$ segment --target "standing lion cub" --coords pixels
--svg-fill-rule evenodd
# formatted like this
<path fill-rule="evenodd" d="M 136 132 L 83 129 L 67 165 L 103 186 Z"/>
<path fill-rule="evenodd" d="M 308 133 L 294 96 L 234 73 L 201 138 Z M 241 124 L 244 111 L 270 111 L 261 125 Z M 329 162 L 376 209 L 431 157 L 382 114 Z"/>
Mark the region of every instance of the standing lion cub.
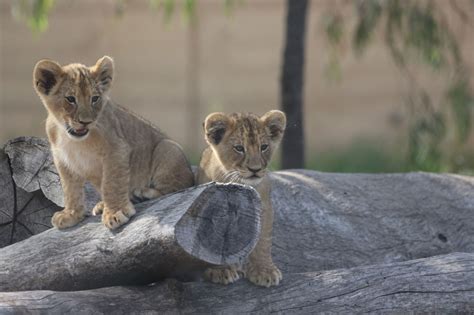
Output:
<path fill-rule="evenodd" d="M 65 198 L 65 209 L 54 214 L 51 224 L 60 229 L 74 226 L 84 218 L 84 183 L 89 180 L 101 194 L 102 199 L 93 210 L 94 215 L 102 213 L 102 221 L 109 229 L 114 229 L 126 223 L 136 213 L 130 198 L 153 198 L 189 187 L 193 185 L 193 174 L 179 145 L 149 123 L 112 102 L 108 95 L 113 80 L 114 64 L 110 57 L 104 56 L 91 68 L 78 63 L 61 66 L 52 60 L 41 60 L 35 66 L 33 76 L 34 87 L 48 112 L 46 129 L 56 167 L 59 173 Z"/>
<path fill-rule="evenodd" d="M 261 234 L 256 246 L 251 253 L 245 266 L 219 266 L 208 269 L 205 274 L 211 282 L 226 284 L 236 281 L 242 272 L 252 282 L 259 285 L 268 287 L 274 285 L 278 285 L 282 278 L 281 272 L 273 263 L 271 254 L 272 238 L 273 212 L 271 198 L 271 183 L 267 175 L 267 167 L 274 152 L 282 139 L 286 124 L 286 118 L 283 112 L 276 110 L 271 110 L 261 117 L 251 114 L 235 114 L 214 113 L 209 115 L 204 121 L 205 139 L 210 146 L 203 151 L 197 178 L 198 184 L 214 181 L 223 182 L 235 182 L 252 186 L 259 192 L 262 202 L 261 227 Z"/>

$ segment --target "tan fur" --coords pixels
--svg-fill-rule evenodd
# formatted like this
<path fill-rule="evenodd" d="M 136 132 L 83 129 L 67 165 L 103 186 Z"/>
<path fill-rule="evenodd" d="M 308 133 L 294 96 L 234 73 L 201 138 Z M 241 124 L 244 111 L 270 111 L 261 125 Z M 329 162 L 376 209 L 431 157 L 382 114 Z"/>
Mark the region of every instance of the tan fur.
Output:
<path fill-rule="evenodd" d="M 71 64 L 63 67 L 54 61 L 42 60 L 36 64 L 33 75 L 33 85 L 48 112 L 46 128 L 55 164 L 58 170 L 65 196 L 65 209 L 55 214 L 52 219 L 52 224 L 59 229 L 74 226 L 84 218 L 84 183 L 89 180 L 101 192 L 102 200 L 93 210 L 94 215 L 102 213 L 102 221 L 110 229 L 117 228 L 127 222 L 136 212 L 130 198 L 153 198 L 179 190 L 193 185 L 193 175 L 188 163 L 179 145 L 166 137 L 166 135 L 146 121 L 112 102 L 108 95 L 113 80 L 114 64 L 110 57 L 105 56 L 97 61 L 96 65 L 89 67 L 79 64 Z M 73 103 L 71 97 L 75 98 Z"/>
<path fill-rule="evenodd" d="M 282 278 L 282 274 L 273 263 L 271 253 L 272 239 L 273 213 L 271 198 L 271 183 L 267 175 L 267 167 L 274 152 L 282 139 L 286 124 L 286 117 L 281 111 L 273 110 L 260 117 L 250 114 L 234 114 L 212 113 L 206 119 L 204 125 L 206 142 L 210 145 L 203 152 L 196 181 L 200 184 L 211 181 L 228 182 L 235 182 L 253 186 L 259 193 L 262 200 L 261 235 L 255 248 L 250 255 L 247 263 L 243 266 L 221 266 L 210 268 L 204 273 L 211 282 L 226 284 L 236 281 L 242 272 L 252 283 L 268 287 L 274 285 L 278 285 Z"/>

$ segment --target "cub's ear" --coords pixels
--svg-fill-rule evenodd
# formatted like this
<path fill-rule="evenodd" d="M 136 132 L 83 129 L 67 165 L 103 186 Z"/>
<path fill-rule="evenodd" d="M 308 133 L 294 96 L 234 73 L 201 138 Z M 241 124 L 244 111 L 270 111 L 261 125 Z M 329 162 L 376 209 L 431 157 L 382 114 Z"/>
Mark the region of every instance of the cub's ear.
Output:
<path fill-rule="evenodd" d="M 286 115 L 282 111 L 276 110 L 271 110 L 263 115 L 260 119 L 268 130 L 273 141 L 280 141 L 283 136 L 286 126 Z"/>
<path fill-rule="evenodd" d="M 105 57 L 100 58 L 92 68 L 92 74 L 97 82 L 99 83 L 100 88 L 103 93 L 109 90 L 112 84 L 114 71 L 114 63 L 112 58 L 108 56 L 103 56 Z"/>
<path fill-rule="evenodd" d="M 64 72 L 59 64 L 51 60 L 44 59 L 40 61 L 35 65 L 33 73 L 33 85 L 38 94 L 43 95 L 49 95 L 52 89 L 56 86 Z"/>
<path fill-rule="evenodd" d="M 223 113 L 218 112 L 214 113 L 208 115 L 205 120 L 204 123 L 205 138 L 208 143 L 212 145 L 216 145 L 221 142 L 227 130 L 229 130 L 231 123 L 231 119 L 227 115 Z"/>

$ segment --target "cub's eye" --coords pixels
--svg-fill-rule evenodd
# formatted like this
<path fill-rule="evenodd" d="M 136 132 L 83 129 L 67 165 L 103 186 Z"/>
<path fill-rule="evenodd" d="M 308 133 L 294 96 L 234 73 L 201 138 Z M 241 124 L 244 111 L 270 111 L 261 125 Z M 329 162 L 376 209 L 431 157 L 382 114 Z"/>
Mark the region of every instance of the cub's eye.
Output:
<path fill-rule="evenodd" d="M 74 104 L 76 103 L 76 100 L 74 96 L 67 96 L 66 99 L 69 103 Z"/>
<path fill-rule="evenodd" d="M 261 147 L 261 151 L 263 152 L 267 150 L 269 146 L 267 145 L 269 144 L 262 144 Z"/>
<path fill-rule="evenodd" d="M 241 145 L 236 145 L 233 147 L 236 152 L 240 153 L 244 153 L 245 151 L 244 147 Z"/>
<path fill-rule="evenodd" d="M 100 97 L 101 96 L 93 96 L 91 99 L 92 103 L 95 103 L 99 101 Z"/>

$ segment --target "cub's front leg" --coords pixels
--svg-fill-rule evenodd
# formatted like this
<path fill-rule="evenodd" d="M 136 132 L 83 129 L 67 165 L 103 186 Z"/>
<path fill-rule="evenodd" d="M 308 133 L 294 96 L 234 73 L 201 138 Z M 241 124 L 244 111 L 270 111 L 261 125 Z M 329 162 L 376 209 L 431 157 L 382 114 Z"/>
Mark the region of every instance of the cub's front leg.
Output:
<path fill-rule="evenodd" d="M 102 207 L 102 223 L 110 229 L 115 229 L 126 223 L 136 212 L 130 200 L 129 191 L 130 173 L 129 158 L 129 154 L 125 154 L 117 149 L 115 154 L 105 156 L 103 162 L 103 175 L 101 187 L 102 197 L 103 202 Z"/>
<path fill-rule="evenodd" d="M 85 217 L 84 198 L 84 189 L 85 179 L 73 173 L 65 166 L 60 162 L 55 159 L 55 164 L 59 174 L 64 195 L 65 201 L 65 207 L 62 211 L 56 212 L 53 216 L 51 221 L 53 226 L 59 229 L 71 227 L 82 221 Z"/>
<path fill-rule="evenodd" d="M 256 246 L 249 256 L 248 261 L 245 267 L 245 275 L 251 282 L 257 285 L 268 287 L 279 284 L 282 279 L 281 271 L 274 265 L 271 254 L 272 240 L 273 210 L 270 201 L 262 200 L 262 218 L 261 225 L 262 223 L 261 235 Z"/>
<path fill-rule="evenodd" d="M 217 266 L 211 267 L 206 270 L 204 274 L 206 279 L 214 283 L 222 284 L 226 285 L 234 282 L 240 279 L 240 275 L 242 271 L 239 265 L 230 265 L 226 266 Z"/>

